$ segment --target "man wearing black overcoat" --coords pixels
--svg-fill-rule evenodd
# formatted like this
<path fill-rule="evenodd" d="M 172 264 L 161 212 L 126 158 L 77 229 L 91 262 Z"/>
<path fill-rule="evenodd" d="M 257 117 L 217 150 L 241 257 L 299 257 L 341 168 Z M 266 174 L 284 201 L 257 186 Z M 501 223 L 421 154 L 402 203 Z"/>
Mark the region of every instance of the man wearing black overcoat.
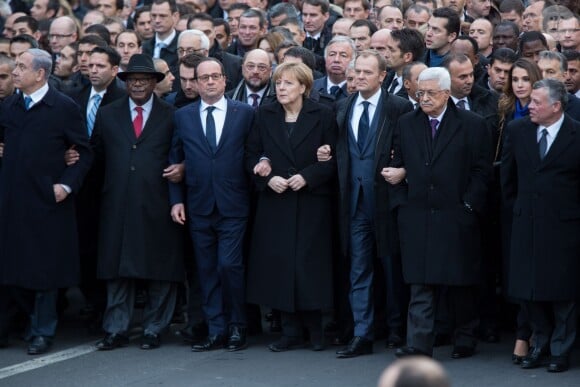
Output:
<path fill-rule="evenodd" d="M 522 368 L 535 368 L 544 364 L 547 355 L 552 354 L 547 371 L 560 372 L 568 369 L 568 358 L 576 337 L 577 319 L 576 301 L 580 293 L 578 275 L 580 268 L 580 124 L 564 113 L 568 97 L 564 84 L 558 80 L 544 79 L 534 84 L 529 105 L 530 117 L 514 121 L 507 126 L 501 166 L 502 193 L 507 205 L 513 208 L 513 217 L 511 237 L 511 249 L 508 274 L 509 278 L 508 296 L 524 301 L 522 306 L 527 311 L 533 331 L 532 344 L 533 349 L 522 362 Z"/>
<path fill-rule="evenodd" d="M 136 54 L 131 57 L 126 71 L 117 76 L 127 84 L 128 95 L 101 108 L 97 115 L 91 140 L 95 153 L 95 168 L 102 171 L 104 178 L 101 200 L 97 276 L 107 282 L 107 305 L 103 320 L 103 328 L 107 335 L 97 343 L 98 350 L 109 350 L 125 345 L 132 317 L 137 279 L 145 283 L 148 294 L 148 302 L 143 312 L 143 334 L 141 341 L 141 349 L 154 349 L 160 346 L 160 335 L 168 326 L 171 320 L 176 301 L 176 285 L 185 278 L 181 229 L 171 221 L 170 213 L 168 181 L 180 170 L 176 165 L 168 166 L 168 158 L 173 132 L 173 108 L 153 94 L 154 86 L 166 76 L 156 71 L 151 58 L 144 54 Z"/>
<path fill-rule="evenodd" d="M 443 286 L 447 287 L 455 330 L 452 358 L 461 358 L 473 355 L 476 342 L 474 332 L 478 323 L 474 287 L 481 280 L 480 275 L 482 254 L 480 220 L 484 207 L 491 171 L 491 137 L 480 117 L 470 112 L 458 109 L 450 98 L 450 76 L 446 69 L 434 67 L 425 70 L 419 75 L 417 98 L 422 107 L 400 118 L 394 142 L 395 159 L 392 164 L 406 168 L 406 180 L 393 190 L 391 205 L 398 209 L 398 220 L 404 280 L 410 285 L 411 295 L 407 325 L 407 346 L 396 351 L 398 357 L 421 354 L 431 356 L 433 349 L 437 293 Z"/>
<path fill-rule="evenodd" d="M 13 76 L 15 85 L 21 92 L 5 99 L 0 109 L 0 142 L 5 143 L 0 181 L 0 346 L 7 343 L 10 306 L 15 302 L 31 318 L 24 337 L 29 340 L 28 353 L 32 355 L 45 353 L 51 346 L 57 324 L 57 299 L 58 289 L 76 286 L 79 280 L 79 261 L 74 202 L 74 195 L 79 191 L 82 181 L 90 166 L 92 158 L 83 117 L 77 105 L 69 98 L 48 86 L 47 81 L 51 73 L 52 61 L 50 54 L 40 49 L 29 49 L 18 56 Z M 72 145 L 80 155 L 79 161 L 73 165 L 66 166 L 63 155 Z"/>

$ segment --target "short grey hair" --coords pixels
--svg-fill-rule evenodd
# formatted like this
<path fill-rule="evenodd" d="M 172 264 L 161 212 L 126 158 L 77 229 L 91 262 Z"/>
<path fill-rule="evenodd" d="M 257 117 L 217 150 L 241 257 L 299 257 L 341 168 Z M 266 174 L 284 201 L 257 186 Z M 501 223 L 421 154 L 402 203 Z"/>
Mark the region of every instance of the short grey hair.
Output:
<path fill-rule="evenodd" d="M 208 50 L 210 49 L 210 44 L 209 39 L 202 31 L 195 29 L 191 29 L 183 31 L 179 34 L 178 41 L 178 46 L 183 38 L 191 36 L 196 36 L 200 38 L 201 42 L 201 49 Z"/>
<path fill-rule="evenodd" d="M 562 103 L 561 104 L 561 110 L 564 111 L 568 103 L 569 98 L 567 90 L 564 83 L 560 81 L 553 79 L 543 79 L 534 83 L 533 90 L 545 88 L 548 92 L 548 98 L 551 104 L 558 102 Z"/>
<path fill-rule="evenodd" d="M 349 45 L 351 47 L 352 51 L 352 62 L 354 62 L 356 58 L 356 46 L 354 42 L 350 37 L 342 36 L 336 36 L 330 40 L 326 46 L 324 50 L 324 57 L 326 58 L 329 47 L 334 44 L 341 43 L 345 43 Z"/>
<path fill-rule="evenodd" d="M 44 77 L 47 82 L 51 74 L 52 70 L 52 64 L 53 64 L 51 55 L 46 51 L 36 48 L 31 48 L 25 51 L 33 56 L 32 63 L 32 69 L 35 71 L 42 69 L 44 70 Z"/>
<path fill-rule="evenodd" d="M 539 60 L 555 60 L 559 61 L 560 65 L 560 70 L 563 74 L 564 73 L 566 72 L 568 68 L 568 64 L 567 60 L 563 54 L 559 52 L 550 51 L 548 50 L 544 50 L 546 51 L 541 51 L 539 54 Z"/>
<path fill-rule="evenodd" d="M 432 80 L 437 80 L 439 86 L 441 90 L 450 90 L 451 84 L 450 74 L 449 74 L 448 70 L 442 67 L 432 67 L 424 70 L 420 73 L 418 78 L 418 82 Z"/>

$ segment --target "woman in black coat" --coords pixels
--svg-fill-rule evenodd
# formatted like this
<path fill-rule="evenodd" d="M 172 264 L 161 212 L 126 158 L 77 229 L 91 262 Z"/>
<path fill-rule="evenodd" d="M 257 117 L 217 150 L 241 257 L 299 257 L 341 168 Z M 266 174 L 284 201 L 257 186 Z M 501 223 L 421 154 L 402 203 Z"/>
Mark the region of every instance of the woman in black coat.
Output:
<path fill-rule="evenodd" d="M 282 336 L 280 340 L 270 345 L 269 349 L 275 352 L 287 350 L 302 344 L 303 325 L 309 328 L 313 350 L 321 350 L 323 346 L 321 311 L 332 306 L 332 255 L 331 233 L 333 228 L 330 222 L 332 211 L 333 182 L 336 174 L 335 160 L 317 162 L 316 150 L 324 144 L 334 145 L 336 137 L 336 123 L 331 110 L 307 98 L 313 83 L 311 70 L 301 63 L 287 63 L 279 66 L 273 77 L 276 87 L 277 102 L 261 106 L 258 110 L 254 126 L 246 145 L 246 162 L 248 170 L 254 175 L 258 194 L 258 201 L 248 264 L 247 295 L 249 303 L 267 305 L 281 311 L 282 323 Z"/>

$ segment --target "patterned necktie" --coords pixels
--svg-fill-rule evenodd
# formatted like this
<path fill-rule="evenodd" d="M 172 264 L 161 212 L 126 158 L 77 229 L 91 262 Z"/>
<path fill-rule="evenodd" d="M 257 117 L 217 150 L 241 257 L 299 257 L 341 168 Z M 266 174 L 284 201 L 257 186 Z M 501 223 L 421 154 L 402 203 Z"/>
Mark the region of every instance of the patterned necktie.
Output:
<path fill-rule="evenodd" d="M 24 101 L 25 109 L 28 110 L 30 109 L 30 106 L 32 102 L 32 98 L 30 96 L 26 96 L 24 99 Z"/>
<path fill-rule="evenodd" d="M 430 119 L 430 123 L 432 138 L 434 138 L 437 132 L 437 126 L 439 123 L 440 122 L 436 119 Z"/>
<path fill-rule="evenodd" d="M 259 95 L 257 94 L 253 93 L 248 96 L 251 98 L 252 98 L 252 102 L 251 106 L 254 108 L 256 108 L 260 105 L 258 103 Z"/>
<path fill-rule="evenodd" d="M 540 159 L 542 159 L 543 160 L 547 152 L 547 136 L 548 132 L 545 128 L 541 130 L 541 137 L 538 144 L 539 144 L 539 153 Z"/>
<path fill-rule="evenodd" d="M 457 101 L 456 105 L 459 109 L 464 110 L 466 110 L 466 104 L 465 100 L 461 100 Z"/>
<path fill-rule="evenodd" d="M 137 112 L 137 115 L 133 122 L 134 130 L 136 138 L 139 138 L 142 132 L 143 126 L 143 108 L 138 106 L 133 109 Z"/>
<path fill-rule="evenodd" d="M 91 136 L 94 126 L 94 124 L 97 112 L 101 102 L 102 98 L 99 94 L 96 94 L 91 97 L 91 101 L 92 105 L 87 116 L 87 127 L 89 136 Z"/>
<path fill-rule="evenodd" d="M 215 106 L 210 106 L 206 108 L 207 115 L 206 118 L 206 137 L 209 144 L 213 152 L 215 152 L 217 148 L 216 131 L 215 121 L 213 115 L 213 110 L 215 110 Z"/>
<path fill-rule="evenodd" d="M 358 132 L 357 142 L 360 150 L 362 153 L 370 128 L 369 113 L 368 108 L 371 102 L 365 101 L 361 103 L 363 104 L 363 109 L 364 109 L 359 121 Z"/>
<path fill-rule="evenodd" d="M 399 83 L 398 82 L 397 78 L 395 77 L 392 82 L 391 86 L 388 92 L 392 94 L 393 93 L 394 93 Z"/>

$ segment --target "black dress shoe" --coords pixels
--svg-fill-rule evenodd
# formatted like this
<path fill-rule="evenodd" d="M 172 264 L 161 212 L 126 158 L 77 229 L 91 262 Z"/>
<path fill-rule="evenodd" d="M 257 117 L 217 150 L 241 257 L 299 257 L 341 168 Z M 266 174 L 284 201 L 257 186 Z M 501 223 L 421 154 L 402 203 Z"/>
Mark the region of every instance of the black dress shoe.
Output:
<path fill-rule="evenodd" d="M 282 352 L 290 350 L 304 347 L 304 342 L 301 337 L 295 337 L 281 336 L 279 340 L 273 343 L 268 346 L 269 350 L 273 352 Z"/>
<path fill-rule="evenodd" d="M 356 357 L 361 355 L 370 354 L 373 352 L 373 342 L 364 338 L 359 336 L 355 336 L 345 348 L 336 352 L 338 358 L 349 358 Z"/>
<path fill-rule="evenodd" d="M 450 335 L 441 333 L 441 334 L 436 334 L 434 342 L 433 347 L 439 347 L 443 346 L 450 345 L 452 341 Z"/>
<path fill-rule="evenodd" d="M 401 346 L 403 343 L 402 333 L 398 330 L 391 330 L 388 336 L 386 343 L 386 348 L 391 349 L 397 348 Z"/>
<path fill-rule="evenodd" d="M 526 356 L 515 355 L 517 354 L 512 354 L 512 363 L 516 365 L 521 365 L 522 362 L 525 357 Z"/>
<path fill-rule="evenodd" d="M 196 323 L 192 325 L 189 325 L 178 331 L 177 330 L 177 334 L 181 337 L 184 342 L 191 344 L 196 344 L 204 340 L 208 335 L 208 328 L 207 324 L 203 321 Z"/>
<path fill-rule="evenodd" d="M 154 349 L 159 348 L 161 340 L 160 339 L 160 334 L 147 333 L 142 336 L 141 341 L 140 348 L 146 350 Z"/>
<path fill-rule="evenodd" d="M 236 326 L 230 327 L 229 338 L 226 347 L 227 350 L 231 352 L 241 350 L 247 348 L 246 333 L 246 329 Z"/>
<path fill-rule="evenodd" d="M 558 373 L 559 372 L 564 372 L 568 370 L 569 368 L 569 364 L 568 357 L 566 356 L 552 356 L 550 360 L 550 362 L 547 369 L 548 372 Z"/>
<path fill-rule="evenodd" d="M 202 352 L 219 349 L 223 349 L 226 342 L 224 336 L 220 335 L 210 335 L 203 341 L 197 344 L 192 345 L 192 352 Z"/>
<path fill-rule="evenodd" d="M 454 346 L 454 347 L 451 354 L 451 358 L 456 359 L 466 358 L 471 357 L 473 356 L 475 352 L 475 348 L 474 347 L 464 346 Z"/>
<path fill-rule="evenodd" d="M 398 358 L 400 358 L 412 356 L 424 356 L 431 357 L 432 355 L 422 351 L 413 347 L 401 347 L 396 349 L 395 356 Z"/>
<path fill-rule="evenodd" d="M 46 353 L 52 345 L 52 341 L 49 337 L 41 336 L 35 336 L 30 343 L 26 352 L 30 355 L 38 355 Z"/>
<path fill-rule="evenodd" d="M 128 338 L 122 335 L 118 334 L 107 334 L 104 338 L 96 343 L 96 348 L 99 350 L 112 350 L 124 346 L 128 344 Z"/>
<path fill-rule="evenodd" d="M 521 364 L 521 368 L 526 369 L 532 369 L 537 368 L 544 365 L 547 359 L 547 349 L 541 348 L 535 348 L 529 352 L 527 356 L 523 359 Z"/>

